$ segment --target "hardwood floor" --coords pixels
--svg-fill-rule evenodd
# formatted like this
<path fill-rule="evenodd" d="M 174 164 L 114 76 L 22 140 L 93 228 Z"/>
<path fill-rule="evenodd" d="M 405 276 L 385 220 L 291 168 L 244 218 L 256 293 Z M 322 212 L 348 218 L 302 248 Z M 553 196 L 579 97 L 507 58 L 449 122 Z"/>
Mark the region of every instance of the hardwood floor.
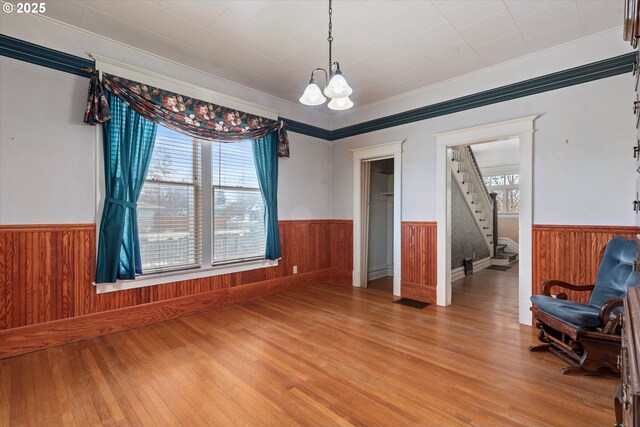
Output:
<path fill-rule="evenodd" d="M 377 279 L 369 280 L 367 283 L 367 289 L 374 289 L 382 291 L 389 293 L 393 293 L 393 276 L 384 276 Z"/>
<path fill-rule="evenodd" d="M 396 426 L 407 425 L 603 426 L 613 424 L 612 398 L 618 379 L 560 375 L 561 361 L 549 354 L 527 352 L 527 347 L 536 341 L 531 329 L 513 322 L 517 305 L 508 302 L 518 292 L 499 271 L 506 280 L 491 279 L 481 272 L 454 286 L 454 305 L 447 308 L 431 306 L 421 310 L 392 303 L 387 292 L 370 289 L 354 289 L 322 284 L 169 321 L 0 361 L 0 426 L 117 425 L 259 426 L 324 425 Z"/>

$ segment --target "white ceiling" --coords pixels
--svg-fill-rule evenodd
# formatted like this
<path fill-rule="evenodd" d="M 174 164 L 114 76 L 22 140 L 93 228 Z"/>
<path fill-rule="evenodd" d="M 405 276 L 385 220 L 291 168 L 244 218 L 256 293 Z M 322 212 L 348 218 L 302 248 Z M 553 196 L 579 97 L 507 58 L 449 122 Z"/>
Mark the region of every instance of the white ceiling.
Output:
<path fill-rule="evenodd" d="M 623 0 L 521 0 L 373 1 L 333 0 L 333 60 L 339 61 L 344 75 L 354 90 L 353 100 L 357 107 L 380 100 L 621 25 L 623 14 Z M 99 0 L 68 1 L 62 0 L 47 0 L 47 16 L 187 65 L 196 66 L 206 72 L 296 103 L 308 81 L 312 68 L 328 66 L 327 26 L 329 2 L 313 0 L 279 1 Z"/>
<path fill-rule="evenodd" d="M 471 147 L 479 167 L 484 176 L 494 172 L 496 168 L 503 168 L 508 167 L 514 170 L 518 170 L 519 160 L 519 139 L 511 139 L 494 141 L 472 145 Z"/>

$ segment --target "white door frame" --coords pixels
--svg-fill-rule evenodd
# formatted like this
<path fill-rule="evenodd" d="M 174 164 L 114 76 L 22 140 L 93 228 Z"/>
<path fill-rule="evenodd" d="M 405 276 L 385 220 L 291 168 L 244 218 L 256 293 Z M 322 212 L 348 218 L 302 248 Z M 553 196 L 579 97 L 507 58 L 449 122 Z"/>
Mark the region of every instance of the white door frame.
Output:
<path fill-rule="evenodd" d="M 353 231 L 353 287 L 367 287 L 367 271 L 362 271 L 363 257 L 367 251 L 362 249 L 363 242 L 361 198 L 362 194 L 361 167 L 363 162 L 371 161 L 388 158 L 394 158 L 394 172 L 393 251 L 393 294 L 399 297 L 401 293 L 401 227 L 402 187 L 401 183 L 402 173 L 402 144 L 406 141 L 402 140 L 393 142 L 353 149 L 353 177 L 354 181 L 353 194 L 353 216 L 354 220 Z"/>
<path fill-rule="evenodd" d="M 533 142 L 534 120 L 539 116 L 535 115 L 516 119 L 442 133 L 433 135 L 437 138 L 437 231 L 437 304 L 443 306 L 451 305 L 451 192 L 451 163 L 447 150 L 451 146 L 468 145 L 502 139 L 518 137 L 519 141 L 520 192 L 519 237 L 520 256 L 519 261 L 519 322 L 531 326 L 530 298 L 532 291 L 532 255 L 533 169 Z"/>

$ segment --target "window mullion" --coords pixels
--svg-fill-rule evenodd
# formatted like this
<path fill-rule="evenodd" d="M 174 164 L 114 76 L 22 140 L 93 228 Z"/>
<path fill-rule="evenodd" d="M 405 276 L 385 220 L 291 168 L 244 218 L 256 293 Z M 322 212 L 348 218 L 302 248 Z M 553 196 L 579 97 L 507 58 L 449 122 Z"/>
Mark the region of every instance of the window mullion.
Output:
<path fill-rule="evenodd" d="M 212 145 L 210 141 L 201 141 L 201 170 L 202 184 L 201 188 L 202 200 L 202 265 L 206 267 L 211 265 L 213 260 L 212 248 L 213 222 L 213 215 L 212 208 L 213 204 L 212 195 Z"/>

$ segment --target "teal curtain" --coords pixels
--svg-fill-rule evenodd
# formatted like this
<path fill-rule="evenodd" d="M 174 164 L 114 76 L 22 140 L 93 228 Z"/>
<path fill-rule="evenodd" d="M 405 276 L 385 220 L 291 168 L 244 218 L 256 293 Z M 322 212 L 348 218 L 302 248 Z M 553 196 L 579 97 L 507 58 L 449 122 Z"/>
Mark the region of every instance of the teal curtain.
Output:
<path fill-rule="evenodd" d="M 105 95 L 111 109 L 112 119 L 103 123 L 103 141 L 105 184 L 106 191 L 99 236 L 96 283 L 112 283 L 119 279 L 134 279 L 136 274 L 141 274 L 142 270 L 137 223 L 137 213 L 136 204 L 145 180 L 154 145 L 157 128 L 156 124 L 144 118 L 133 110 L 119 98 L 107 91 Z"/>
<path fill-rule="evenodd" d="M 277 132 L 273 132 L 253 141 L 253 153 L 259 185 L 265 207 L 264 216 L 266 238 L 265 259 L 275 260 L 281 258 L 281 251 L 278 221 L 277 192 L 278 188 L 278 137 Z"/>

